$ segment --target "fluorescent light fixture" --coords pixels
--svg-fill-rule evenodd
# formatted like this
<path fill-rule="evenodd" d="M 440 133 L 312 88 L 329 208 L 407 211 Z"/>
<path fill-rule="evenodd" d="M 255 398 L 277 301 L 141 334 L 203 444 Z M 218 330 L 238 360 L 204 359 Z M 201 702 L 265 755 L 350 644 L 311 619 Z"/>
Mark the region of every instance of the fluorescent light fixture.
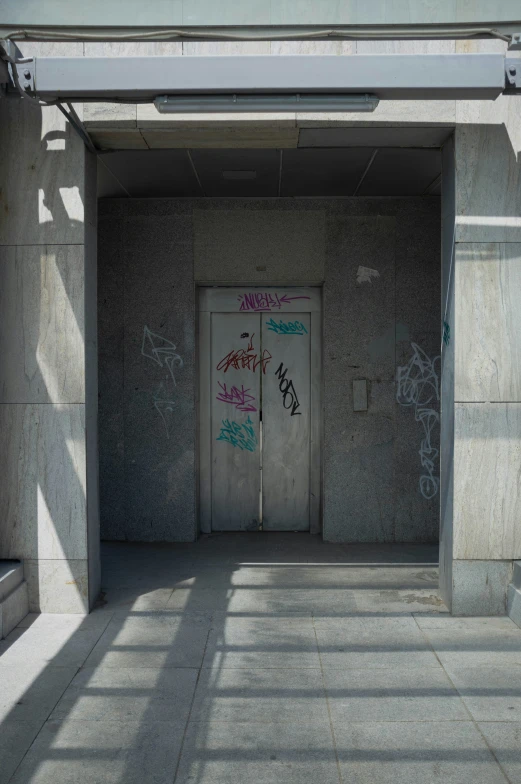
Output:
<path fill-rule="evenodd" d="M 257 172 L 253 170 L 223 170 L 222 175 L 223 179 L 228 180 L 252 180 L 256 179 Z"/>
<path fill-rule="evenodd" d="M 252 94 L 210 95 L 168 95 L 158 96 L 154 102 L 157 110 L 161 113 L 182 113 L 275 112 L 294 112 L 298 111 L 317 112 L 373 112 L 380 101 L 375 95 L 365 94 L 320 93 L 314 94 Z"/>

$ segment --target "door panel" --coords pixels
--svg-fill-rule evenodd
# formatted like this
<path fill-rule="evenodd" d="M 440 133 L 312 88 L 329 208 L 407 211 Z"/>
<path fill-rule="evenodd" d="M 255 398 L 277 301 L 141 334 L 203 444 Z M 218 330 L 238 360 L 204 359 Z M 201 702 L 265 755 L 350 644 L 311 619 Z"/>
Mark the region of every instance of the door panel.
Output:
<path fill-rule="evenodd" d="M 263 463 L 263 495 L 262 502 L 263 530 L 309 530 L 310 456 L 311 397 L 310 392 L 310 345 L 311 321 L 309 312 L 285 314 L 262 314 L 262 348 L 271 354 L 272 358 L 262 381 Z"/>
<path fill-rule="evenodd" d="M 212 531 L 255 530 L 259 529 L 260 464 L 259 423 L 260 401 L 260 378 L 263 365 L 260 347 L 260 314 L 211 313 L 211 371 L 210 382 L 212 477 L 211 484 L 212 504 Z"/>

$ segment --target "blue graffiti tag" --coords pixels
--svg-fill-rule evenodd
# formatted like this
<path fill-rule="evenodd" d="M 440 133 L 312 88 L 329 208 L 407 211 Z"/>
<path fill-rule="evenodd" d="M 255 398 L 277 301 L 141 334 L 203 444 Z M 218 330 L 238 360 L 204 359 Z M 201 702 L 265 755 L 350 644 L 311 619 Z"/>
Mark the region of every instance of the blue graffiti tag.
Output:
<path fill-rule="evenodd" d="M 253 453 L 257 446 L 257 438 L 254 431 L 253 423 L 248 415 L 246 423 L 241 424 L 225 419 L 222 420 L 222 426 L 217 441 L 225 441 L 242 450 L 247 450 Z"/>
<path fill-rule="evenodd" d="M 278 334 L 299 335 L 308 334 L 306 328 L 300 321 L 288 322 L 283 322 L 281 319 L 278 324 L 272 318 L 265 323 L 268 327 L 268 331 L 272 331 Z"/>

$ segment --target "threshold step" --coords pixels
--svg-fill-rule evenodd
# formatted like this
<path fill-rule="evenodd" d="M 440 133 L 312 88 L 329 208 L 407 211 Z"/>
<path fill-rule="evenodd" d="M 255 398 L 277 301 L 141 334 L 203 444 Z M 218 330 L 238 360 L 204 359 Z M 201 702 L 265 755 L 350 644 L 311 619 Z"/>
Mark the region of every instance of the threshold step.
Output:
<path fill-rule="evenodd" d="M 24 580 L 23 565 L 20 561 L 8 560 L 0 560 L 0 639 L 5 638 L 20 622 L 29 612 L 27 584 Z"/>
<path fill-rule="evenodd" d="M 517 588 L 521 590 L 521 561 L 517 560 L 519 561 L 514 561 L 513 566 L 512 584 Z"/>
<path fill-rule="evenodd" d="M 507 595 L 507 612 L 512 621 L 521 627 L 521 590 L 511 583 L 508 588 Z"/>

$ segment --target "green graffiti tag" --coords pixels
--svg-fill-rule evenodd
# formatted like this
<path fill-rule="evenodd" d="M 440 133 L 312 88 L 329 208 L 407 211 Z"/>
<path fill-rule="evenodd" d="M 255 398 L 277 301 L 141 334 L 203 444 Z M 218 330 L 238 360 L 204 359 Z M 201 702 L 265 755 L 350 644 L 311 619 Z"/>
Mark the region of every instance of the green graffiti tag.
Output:
<path fill-rule="evenodd" d="M 451 333 L 450 329 L 450 325 L 445 321 L 443 323 L 443 341 L 446 346 L 448 346 L 450 342 Z"/>
<path fill-rule="evenodd" d="M 241 424 L 227 419 L 222 419 L 222 426 L 217 441 L 225 441 L 242 450 L 254 452 L 258 444 L 253 425 L 249 415 L 246 422 Z"/>

